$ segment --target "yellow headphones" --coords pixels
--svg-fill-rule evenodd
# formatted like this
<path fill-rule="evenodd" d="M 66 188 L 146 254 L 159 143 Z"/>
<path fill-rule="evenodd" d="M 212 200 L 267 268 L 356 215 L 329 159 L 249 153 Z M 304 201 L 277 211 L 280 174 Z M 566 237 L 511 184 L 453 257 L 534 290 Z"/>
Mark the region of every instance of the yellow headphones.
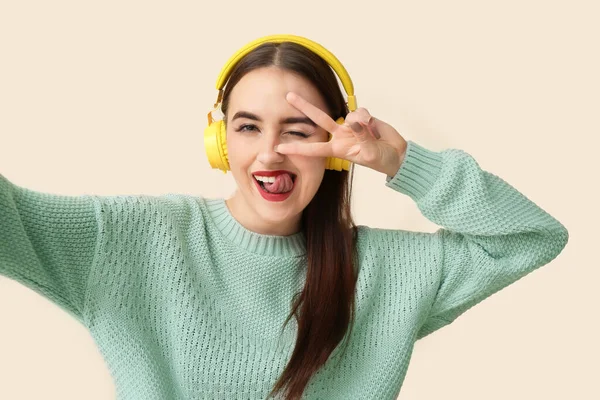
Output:
<path fill-rule="evenodd" d="M 234 54 L 227 62 L 221 71 L 217 80 L 216 88 L 219 92 L 214 108 L 208 114 L 208 124 L 204 132 L 204 141 L 206 154 L 212 168 L 221 170 L 225 173 L 230 169 L 226 141 L 226 127 L 222 120 L 213 121 L 212 112 L 217 110 L 221 102 L 223 94 L 223 88 L 232 70 L 240 59 L 252 50 L 263 43 L 270 42 L 278 43 L 287 41 L 299 44 L 309 49 L 321 57 L 334 69 L 341 81 L 348 96 L 347 104 L 350 111 L 355 111 L 357 107 L 353 84 L 346 70 L 339 60 L 330 52 L 319 44 L 306 38 L 300 36 L 284 34 L 266 36 L 252 41 Z M 351 162 L 340 158 L 328 157 L 326 168 L 339 171 L 350 169 Z M 336 122 L 340 124 L 344 124 L 344 117 L 339 117 Z M 330 132 L 329 141 L 333 137 Z"/>

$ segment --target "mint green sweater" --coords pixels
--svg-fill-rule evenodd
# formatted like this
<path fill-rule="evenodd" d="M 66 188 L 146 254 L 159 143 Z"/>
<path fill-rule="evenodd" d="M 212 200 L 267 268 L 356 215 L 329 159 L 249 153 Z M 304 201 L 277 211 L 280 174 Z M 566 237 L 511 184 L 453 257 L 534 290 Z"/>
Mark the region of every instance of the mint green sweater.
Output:
<path fill-rule="evenodd" d="M 17 281 L 41 294 L 78 319 L 91 333 L 113 377 L 118 399 L 264 399 L 284 368 L 294 346 L 297 324 L 292 318 L 282 336 L 279 331 L 289 313 L 292 296 L 301 290 L 305 280 L 306 250 L 303 232 L 288 236 L 267 236 L 248 231 L 233 218 L 223 200 L 181 194 L 109 196 L 66 196 L 38 192 L 15 185 L 0 175 L 0 274 Z M 482 170 L 472 156 L 459 149 L 435 152 L 409 140 L 405 158 L 395 177 L 386 177 L 386 186 L 413 199 L 424 216 L 442 228 L 432 233 L 359 226 L 358 247 L 357 319 L 346 352 L 341 355 L 339 345 L 307 386 L 303 399 L 396 399 L 401 389 L 415 341 L 451 323 L 466 310 L 557 257 L 568 241 L 568 231 L 562 224 L 496 175 Z"/>

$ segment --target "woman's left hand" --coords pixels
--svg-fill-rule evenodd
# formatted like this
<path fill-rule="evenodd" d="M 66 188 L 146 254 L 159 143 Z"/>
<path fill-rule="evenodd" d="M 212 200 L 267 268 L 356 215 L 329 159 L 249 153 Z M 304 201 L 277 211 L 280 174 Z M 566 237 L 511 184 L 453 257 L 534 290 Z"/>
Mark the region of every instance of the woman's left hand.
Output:
<path fill-rule="evenodd" d="M 407 142 L 392 126 L 370 115 L 366 108 L 359 108 L 346 116 L 344 124 L 339 124 L 331 118 L 323 111 L 295 93 L 289 92 L 286 96 L 287 101 L 321 127 L 331 134 L 332 138 L 328 142 L 294 143 L 279 144 L 274 150 L 282 154 L 295 154 L 308 156 L 341 158 L 386 174 L 393 177 L 397 172 L 404 158 L 407 146 Z"/>

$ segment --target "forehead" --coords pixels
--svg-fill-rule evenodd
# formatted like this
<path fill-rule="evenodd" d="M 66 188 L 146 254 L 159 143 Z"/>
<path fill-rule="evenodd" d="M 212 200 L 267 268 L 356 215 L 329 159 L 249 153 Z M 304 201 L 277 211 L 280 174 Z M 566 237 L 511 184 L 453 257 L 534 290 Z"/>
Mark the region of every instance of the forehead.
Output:
<path fill-rule="evenodd" d="M 303 77 L 293 72 L 276 67 L 266 67 L 254 70 L 248 73 L 241 78 L 231 92 L 229 110 L 233 112 L 240 110 L 248 111 L 263 115 L 274 114 L 279 115 L 283 113 L 293 115 L 303 114 L 286 101 L 285 96 L 289 90 L 297 93 L 312 104 L 326 112 L 327 110 L 324 100 L 312 83 Z"/>

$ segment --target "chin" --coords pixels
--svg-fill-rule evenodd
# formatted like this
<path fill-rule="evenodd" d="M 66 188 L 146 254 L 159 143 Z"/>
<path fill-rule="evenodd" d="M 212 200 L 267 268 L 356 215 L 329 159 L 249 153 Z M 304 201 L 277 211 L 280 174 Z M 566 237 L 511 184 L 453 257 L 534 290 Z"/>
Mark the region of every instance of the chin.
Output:
<path fill-rule="evenodd" d="M 288 204 L 282 207 L 283 203 L 274 203 L 272 204 L 260 198 L 262 204 L 258 204 L 256 208 L 258 212 L 262 215 L 264 220 L 275 222 L 283 222 L 295 216 L 292 209 L 294 207 Z"/>

